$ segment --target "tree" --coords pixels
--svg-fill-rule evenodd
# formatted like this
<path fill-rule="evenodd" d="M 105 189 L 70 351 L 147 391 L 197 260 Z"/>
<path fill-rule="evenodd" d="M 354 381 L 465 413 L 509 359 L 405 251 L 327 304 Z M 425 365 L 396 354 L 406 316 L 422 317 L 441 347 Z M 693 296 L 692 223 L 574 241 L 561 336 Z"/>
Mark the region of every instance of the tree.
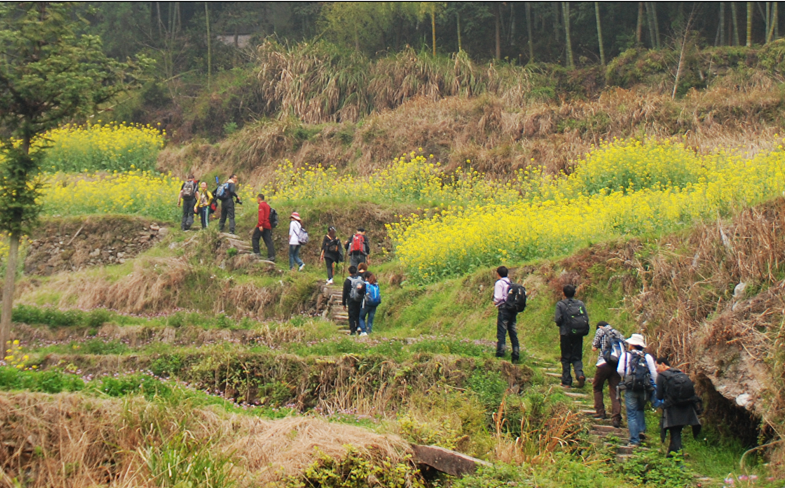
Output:
<path fill-rule="evenodd" d="M 212 49 L 211 51 L 212 41 L 210 27 L 209 9 L 208 2 L 204 1 L 205 14 L 206 30 L 207 52 L 207 68 L 208 80 L 207 82 L 208 92 L 211 88 L 212 74 Z"/>
<path fill-rule="evenodd" d="M 599 48 L 601 63 L 604 67 L 606 64 L 603 42 L 601 23 L 600 10 L 599 2 L 594 2 L 597 29 Z"/>
<path fill-rule="evenodd" d="M 99 105 L 109 100 L 126 87 L 132 67 L 129 63 L 121 63 L 104 56 L 99 38 L 92 36 L 76 36 L 71 19 L 72 8 L 69 4 L 40 2 L 36 3 L 0 3 L 0 126 L 6 135 L 0 147 L 0 231 L 9 234 L 9 253 L 7 257 L 0 329 L 0 344 L 7 344 L 10 332 L 19 243 L 22 235 L 27 232 L 38 216 L 40 208 L 36 201 L 43 186 L 39 176 L 39 152 L 31 152 L 31 143 L 34 138 L 70 119 L 93 112 Z"/>
<path fill-rule="evenodd" d="M 736 2 L 731 2 L 731 9 L 733 28 L 732 27 L 733 41 L 733 46 L 740 46 L 738 23 L 738 18 Z"/>
<path fill-rule="evenodd" d="M 527 27 L 528 39 L 529 59 L 529 63 L 534 61 L 533 32 L 531 16 L 531 2 L 525 2 L 525 10 Z"/>
<path fill-rule="evenodd" d="M 565 34 L 566 41 L 567 61 L 567 65 L 570 69 L 574 68 L 574 61 L 573 54 L 570 31 L 570 7 L 569 2 L 562 2 L 564 22 Z"/>
<path fill-rule="evenodd" d="M 746 32 L 747 35 L 746 40 L 746 47 L 752 47 L 752 38 L 753 2 L 747 2 Z"/>

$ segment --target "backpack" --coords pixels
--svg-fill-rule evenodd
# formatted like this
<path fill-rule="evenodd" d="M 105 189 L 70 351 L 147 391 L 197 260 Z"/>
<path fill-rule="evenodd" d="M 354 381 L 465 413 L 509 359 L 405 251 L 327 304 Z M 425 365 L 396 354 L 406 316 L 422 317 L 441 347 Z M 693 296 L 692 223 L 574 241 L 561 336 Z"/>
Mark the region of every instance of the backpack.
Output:
<path fill-rule="evenodd" d="M 354 277 L 349 277 L 351 289 L 350 292 L 349 297 L 352 301 L 356 302 L 360 302 L 363 300 L 364 296 L 358 286 L 361 286 L 364 282 L 363 278 L 358 275 Z"/>
<path fill-rule="evenodd" d="M 278 214 L 274 208 L 270 208 L 269 221 L 271 228 L 276 228 L 279 222 Z"/>
<path fill-rule="evenodd" d="M 189 180 L 184 182 L 182 190 L 182 199 L 190 198 L 189 199 L 194 197 L 196 192 L 197 187 L 195 182 Z"/>
<path fill-rule="evenodd" d="M 586 313 L 585 306 L 582 302 L 575 300 L 567 300 L 567 305 L 564 319 L 569 330 L 571 336 L 580 337 L 588 335 L 590 331 L 590 327 L 588 317 Z"/>
<path fill-rule="evenodd" d="M 228 187 L 229 183 L 228 182 L 219 186 L 215 193 L 215 197 L 222 201 L 226 200 L 229 196 Z"/>
<path fill-rule="evenodd" d="M 350 253 L 355 252 L 359 252 L 364 254 L 365 235 L 360 234 L 355 234 L 352 239 L 349 250 Z"/>
<path fill-rule="evenodd" d="M 506 298 L 504 304 L 509 310 L 518 313 L 523 312 L 527 303 L 527 296 L 525 287 L 519 284 L 511 283 L 508 288 Z"/>
<path fill-rule="evenodd" d="M 602 356 L 606 363 L 613 365 L 617 365 L 622 354 L 626 349 L 624 340 L 616 334 L 610 333 L 610 334 L 603 343 Z M 616 332 L 613 328 L 611 332 Z"/>
<path fill-rule="evenodd" d="M 340 252 L 340 240 L 336 238 L 337 239 L 331 239 L 328 234 L 327 238 L 328 242 L 326 247 L 326 251 L 332 253 L 339 254 Z"/>
<path fill-rule="evenodd" d="M 687 374 L 678 370 L 668 372 L 666 377 L 665 396 L 666 403 L 665 408 L 672 406 L 683 406 L 694 402 L 696 398 L 694 384 Z"/>
<path fill-rule="evenodd" d="M 299 230 L 297 232 L 297 236 L 299 244 L 302 245 L 307 244 L 309 240 L 309 236 L 306 230 L 301 225 Z"/>
<path fill-rule="evenodd" d="M 642 351 L 632 350 L 628 352 L 629 360 L 629 366 L 628 373 L 625 380 L 625 386 L 627 390 L 636 392 L 651 391 L 653 388 L 651 374 L 649 370 L 645 355 Z"/>
<path fill-rule="evenodd" d="M 378 284 L 374 284 L 366 283 L 366 290 L 365 299 L 366 305 L 376 306 L 381 303 L 380 289 Z"/>

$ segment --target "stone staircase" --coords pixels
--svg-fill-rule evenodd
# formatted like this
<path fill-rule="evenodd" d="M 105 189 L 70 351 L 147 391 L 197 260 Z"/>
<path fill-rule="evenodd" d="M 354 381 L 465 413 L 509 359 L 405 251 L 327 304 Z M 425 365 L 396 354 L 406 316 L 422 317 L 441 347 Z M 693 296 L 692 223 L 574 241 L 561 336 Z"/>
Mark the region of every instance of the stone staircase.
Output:
<path fill-rule="evenodd" d="M 564 390 L 563 394 L 572 399 L 576 410 L 590 419 L 590 434 L 595 443 L 603 442 L 607 446 L 616 446 L 616 462 L 625 462 L 632 454 L 633 448 L 625 445 L 629 434 L 626 428 L 614 428 L 611 419 L 597 419 L 591 418 L 595 413 L 590 379 L 588 377 L 585 385 L 582 389 L 574 388 Z M 561 385 L 561 365 L 556 363 L 543 360 L 537 360 L 534 365 L 539 366 L 550 384 Z M 637 449 L 646 449 L 642 447 Z"/>
<path fill-rule="evenodd" d="M 323 285 L 322 294 L 326 301 L 326 305 L 322 316 L 329 319 L 338 325 L 338 331 L 342 333 L 349 334 L 348 312 L 343 307 L 341 303 L 342 299 L 342 286 L 337 284 Z"/>

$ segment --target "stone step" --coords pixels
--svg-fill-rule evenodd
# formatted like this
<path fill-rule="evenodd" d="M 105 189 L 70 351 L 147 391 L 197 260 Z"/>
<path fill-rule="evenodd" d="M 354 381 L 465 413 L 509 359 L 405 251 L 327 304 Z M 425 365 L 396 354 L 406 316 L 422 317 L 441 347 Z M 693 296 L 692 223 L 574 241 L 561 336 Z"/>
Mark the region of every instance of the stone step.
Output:
<path fill-rule="evenodd" d="M 588 395 L 584 393 L 580 393 L 571 391 L 565 391 L 562 393 L 567 396 L 576 399 L 584 399 L 588 398 Z"/>
<path fill-rule="evenodd" d="M 623 463 L 627 461 L 633 455 L 629 454 L 617 454 L 616 457 L 616 462 L 619 463 Z"/>
<path fill-rule="evenodd" d="M 618 446 L 616 451 L 618 456 L 619 455 L 631 455 L 635 449 L 635 447 L 633 446 L 628 446 L 624 445 L 626 446 Z"/>
<path fill-rule="evenodd" d="M 607 434 L 613 434 L 617 436 L 622 436 L 626 430 L 609 425 L 595 424 L 591 426 L 591 431 L 601 432 Z"/>
<path fill-rule="evenodd" d="M 546 369 L 545 375 L 550 377 L 557 378 L 561 379 L 561 374 L 549 372 L 548 373 Z"/>

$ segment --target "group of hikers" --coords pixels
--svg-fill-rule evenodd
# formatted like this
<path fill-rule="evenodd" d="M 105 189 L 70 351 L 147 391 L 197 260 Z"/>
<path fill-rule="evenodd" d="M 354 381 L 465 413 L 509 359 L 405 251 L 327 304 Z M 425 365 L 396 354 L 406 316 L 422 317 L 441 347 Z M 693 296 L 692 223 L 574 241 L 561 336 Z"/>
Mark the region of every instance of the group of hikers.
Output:
<path fill-rule="evenodd" d="M 220 201 L 219 231 L 223 233 L 227 219 L 229 223 L 228 233 L 235 234 L 235 204 L 243 205 L 237 191 L 238 177 L 233 173 L 223 185 L 216 179 L 217 188 L 211 193 L 206 182 L 200 182 L 190 173 L 181 186 L 178 197 L 178 205 L 182 207 L 181 230 L 188 231 L 194 223 L 195 214 L 200 217 L 202 230 L 208 228 L 210 215 L 216 212 Z M 336 265 L 344 260 L 344 249 L 352 265 L 356 270 L 361 263 L 370 264 L 370 242 L 362 226 L 343 244 L 337 236 L 335 227 L 330 226 L 322 242 L 320 261 L 326 263 L 327 273 L 327 283 L 332 285 Z M 257 195 L 258 219 L 251 238 L 253 255 L 261 258 L 260 240 L 264 241 L 267 251 L 267 260 L 275 262 L 275 252 L 272 235 L 272 231 L 278 224 L 278 213 L 266 202 L 263 194 Z M 293 211 L 290 216 L 289 235 L 289 266 L 292 271 L 296 266 L 299 272 L 305 265 L 300 256 L 300 250 L 309 240 L 308 233 L 303 226 L 301 217 L 297 211 Z M 372 322 L 373 312 L 369 312 L 370 316 L 369 322 Z"/>
<path fill-rule="evenodd" d="M 605 321 L 596 323 L 596 330 L 591 349 L 598 352 L 593 388 L 595 413 L 594 419 L 607 419 L 602 389 L 607 381 L 611 400 L 611 417 L 613 426 L 618 428 L 622 426 L 621 403 L 620 398 L 623 391 L 629 432 L 628 446 L 639 446 L 645 438 L 646 427 L 645 410 L 647 403 L 662 410 L 660 429 L 662 443 L 670 431 L 668 457 L 682 450 L 682 429 L 690 425 L 695 436 L 699 435 L 701 425 L 698 416 L 702 411 L 702 399 L 696 395 L 693 383 L 687 374 L 672 366 L 669 358 L 663 356 L 655 357 L 646 352 L 647 346 L 644 335 L 636 333 L 627 338 Z M 582 388 L 586 381 L 582 362 L 583 338 L 591 333 L 588 312 L 584 303 L 575 298 L 576 286 L 567 283 L 562 290 L 564 298 L 556 304 L 554 321 L 559 329 L 562 371 L 561 387 L 572 388 L 574 371 L 577 387 Z M 512 283 L 508 276 L 509 272 L 505 265 L 496 269 L 497 280 L 494 287 L 493 301 L 497 308 L 497 357 L 505 357 L 506 338 L 509 334 L 512 349 L 511 360 L 516 364 L 521 358 L 516 323 L 517 315 L 526 308 L 526 289 L 521 285 Z"/>

